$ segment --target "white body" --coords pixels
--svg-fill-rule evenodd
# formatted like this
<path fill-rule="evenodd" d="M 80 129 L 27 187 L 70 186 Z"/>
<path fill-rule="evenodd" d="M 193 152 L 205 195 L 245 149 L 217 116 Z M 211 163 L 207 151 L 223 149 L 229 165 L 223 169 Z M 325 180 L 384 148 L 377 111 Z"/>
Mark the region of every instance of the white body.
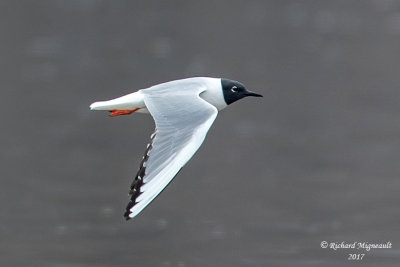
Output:
<path fill-rule="evenodd" d="M 204 87 L 204 91 L 200 93 L 200 97 L 220 110 L 224 109 L 227 105 L 224 99 L 222 90 L 221 79 L 217 78 L 199 77 L 191 78 L 173 81 L 153 86 L 146 89 L 142 89 L 130 94 L 124 95 L 124 96 L 107 101 L 94 102 L 90 107 L 91 110 L 132 110 L 138 108 L 140 109 L 135 112 L 142 113 L 149 113 L 144 100 L 143 90 L 150 90 L 162 88 L 171 89 L 171 91 L 185 90 L 185 86 L 191 87 L 194 82 L 200 87 Z"/>

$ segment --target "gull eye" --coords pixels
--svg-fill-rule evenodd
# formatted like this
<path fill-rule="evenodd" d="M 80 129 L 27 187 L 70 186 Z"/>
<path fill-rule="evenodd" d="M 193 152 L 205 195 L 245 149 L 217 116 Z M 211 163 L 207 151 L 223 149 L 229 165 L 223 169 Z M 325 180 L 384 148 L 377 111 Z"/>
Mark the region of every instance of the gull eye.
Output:
<path fill-rule="evenodd" d="M 236 92 L 238 92 L 238 90 L 237 86 L 233 86 L 231 89 L 231 91 L 235 93 Z"/>

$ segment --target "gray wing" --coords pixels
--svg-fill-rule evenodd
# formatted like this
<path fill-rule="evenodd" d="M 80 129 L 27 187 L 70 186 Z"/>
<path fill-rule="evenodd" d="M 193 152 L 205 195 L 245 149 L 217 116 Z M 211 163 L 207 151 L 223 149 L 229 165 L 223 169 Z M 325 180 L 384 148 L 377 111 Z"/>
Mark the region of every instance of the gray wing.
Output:
<path fill-rule="evenodd" d="M 124 215 L 127 220 L 134 217 L 141 211 L 163 190 L 179 171 L 190 159 L 202 144 L 208 131 L 215 119 L 218 112 L 216 108 L 201 98 L 199 94 L 205 90 L 201 85 L 194 83 L 184 84 L 184 88 L 175 90 L 171 90 L 170 86 L 175 86 L 170 84 L 147 89 L 141 91 L 144 95 L 144 99 L 146 106 L 155 120 L 156 129 L 151 138 L 151 142 L 148 146 L 137 174 L 134 181 L 131 186 L 131 199 L 127 206 L 126 211 Z"/>

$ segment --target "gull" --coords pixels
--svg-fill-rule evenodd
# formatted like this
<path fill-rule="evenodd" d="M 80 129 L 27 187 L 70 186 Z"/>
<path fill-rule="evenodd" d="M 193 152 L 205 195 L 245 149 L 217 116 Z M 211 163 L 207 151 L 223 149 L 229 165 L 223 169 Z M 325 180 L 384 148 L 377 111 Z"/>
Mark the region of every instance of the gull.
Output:
<path fill-rule="evenodd" d="M 129 193 L 130 197 L 124 216 L 127 220 L 133 218 L 138 214 L 165 188 L 181 169 L 192 157 L 202 144 L 219 111 L 238 100 L 248 96 L 262 97 L 262 95 L 247 90 L 242 83 L 230 79 L 203 77 L 195 77 L 162 83 L 112 100 L 96 102 L 90 105 L 90 110 L 105 110 L 110 112 L 110 116 L 128 115 L 135 112 L 151 114 L 155 122 L 155 130 L 148 145 L 135 178 L 130 187 Z"/>

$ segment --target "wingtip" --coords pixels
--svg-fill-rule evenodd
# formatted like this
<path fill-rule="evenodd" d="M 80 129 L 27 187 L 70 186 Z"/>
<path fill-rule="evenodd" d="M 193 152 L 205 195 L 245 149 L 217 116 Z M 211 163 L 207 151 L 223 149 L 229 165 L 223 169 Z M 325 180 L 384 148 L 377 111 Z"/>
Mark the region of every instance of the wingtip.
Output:
<path fill-rule="evenodd" d="M 133 218 L 134 217 L 130 217 L 131 213 L 132 213 L 131 210 L 131 208 L 135 205 L 132 203 L 135 203 L 131 200 L 130 200 L 127 206 L 125 211 L 124 216 L 127 221 Z"/>
<path fill-rule="evenodd" d="M 128 221 L 131 219 L 133 218 L 129 217 L 129 215 L 124 215 L 125 220 Z"/>

